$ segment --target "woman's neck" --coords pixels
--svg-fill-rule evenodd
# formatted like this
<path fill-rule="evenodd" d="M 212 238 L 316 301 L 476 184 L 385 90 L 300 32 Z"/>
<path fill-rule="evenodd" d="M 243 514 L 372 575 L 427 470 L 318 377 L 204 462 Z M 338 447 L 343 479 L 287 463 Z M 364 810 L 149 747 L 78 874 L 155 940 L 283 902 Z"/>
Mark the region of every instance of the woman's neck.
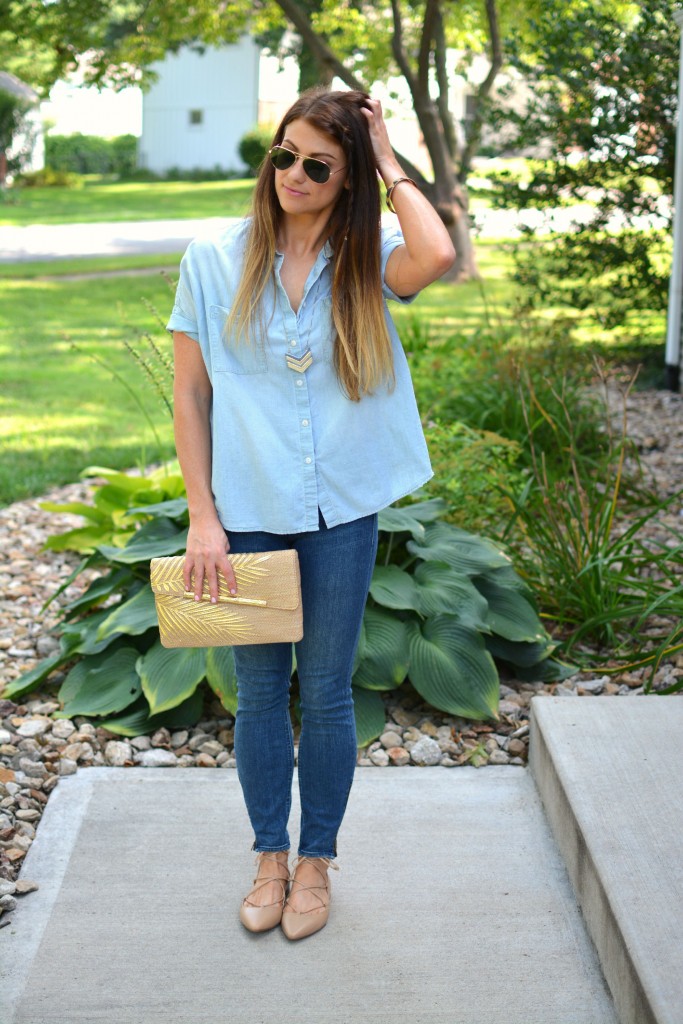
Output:
<path fill-rule="evenodd" d="M 328 228 L 329 222 L 327 216 L 310 218 L 285 216 L 280 225 L 277 242 L 277 247 L 279 251 L 297 258 L 305 258 L 318 253 L 324 244 L 329 234 Z"/>

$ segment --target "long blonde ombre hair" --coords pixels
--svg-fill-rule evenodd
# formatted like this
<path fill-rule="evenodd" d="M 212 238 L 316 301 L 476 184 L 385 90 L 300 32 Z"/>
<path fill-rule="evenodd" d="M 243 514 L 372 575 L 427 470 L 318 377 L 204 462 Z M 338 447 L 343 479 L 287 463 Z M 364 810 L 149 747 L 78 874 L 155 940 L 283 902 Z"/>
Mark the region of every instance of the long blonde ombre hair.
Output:
<path fill-rule="evenodd" d="M 392 389 L 395 380 L 391 340 L 386 324 L 380 267 L 380 194 L 374 154 L 365 117 L 360 111 L 368 97 L 361 91 L 328 92 L 315 88 L 303 94 L 285 115 L 274 136 L 272 146 L 282 143 L 287 125 L 300 118 L 341 145 L 346 158 L 348 187 L 343 188 L 328 223 L 328 237 L 333 251 L 332 280 L 332 317 L 336 335 L 334 343 L 334 364 L 338 379 L 346 395 L 355 402 L 384 383 Z M 261 167 L 253 196 L 251 225 L 247 236 L 242 274 L 226 327 L 227 331 L 252 341 L 254 333 L 264 329 L 261 310 L 262 298 L 269 284 L 275 285 L 273 274 L 278 232 L 283 213 L 275 190 L 275 170 L 267 157 Z"/>

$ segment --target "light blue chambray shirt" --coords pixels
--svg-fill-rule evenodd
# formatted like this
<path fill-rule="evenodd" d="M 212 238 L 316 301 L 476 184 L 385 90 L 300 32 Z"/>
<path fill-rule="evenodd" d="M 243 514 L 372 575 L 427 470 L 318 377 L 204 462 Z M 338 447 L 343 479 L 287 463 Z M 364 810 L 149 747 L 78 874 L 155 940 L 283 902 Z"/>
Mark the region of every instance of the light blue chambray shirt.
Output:
<path fill-rule="evenodd" d="M 328 528 L 377 512 L 417 489 L 433 475 L 406 357 L 385 303 L 385 313 L 393 347 L 396 381 L 393 393 L 384 387 L 354 403 L 343 394 L 333 366 L 334 332 L 331 315 L 331 245 L 323 246 L 308 276 L 299 310 L 295 314 L 279 277 L 284 255 L 275 255 L 275 289 L 266 289 L 264 307 L 267 339 L 266 344 L 226 338 L 224 327 L 240 278 L 248 219 L 225 229 L 218 237 L 193 239 L 182 260 L 175 302 L 166 330 L 184 332 L 199 343 L 213 391 L 211 418 L 212 454 L 212 489 L 219 519 L 226 530 L 291 534 L 318 530 L 320 509 Z M 400 231 L 383 227 L 381 245 L 382 281 L 390 252 L 404 241 Z M 302 356 L 310 347 L 313 363 L 303 374 L 289 367 L 285 355 Z M 414 297 L 399 299 L 384 282 L 384 297 L 410 303 Z"/>

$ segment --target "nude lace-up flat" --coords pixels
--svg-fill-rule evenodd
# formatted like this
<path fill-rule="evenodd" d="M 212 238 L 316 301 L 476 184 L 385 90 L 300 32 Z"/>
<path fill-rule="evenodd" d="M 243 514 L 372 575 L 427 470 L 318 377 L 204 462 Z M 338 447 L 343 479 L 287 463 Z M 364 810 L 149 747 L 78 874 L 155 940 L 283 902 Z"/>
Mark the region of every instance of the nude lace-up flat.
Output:
<path fill-rule="evenodd" d="M 240 920 L 247 929 L 254 932 L 261 932 L 271 929 L 280 923 L 289 886 L 289 879 L 278 875 L 268 876 L 259 876 L 257 869 L 257 876 L 254 880 L 254 886 L 248 896 L 242 901 L 239 914 Z M 280 884 L 282 894 L 274 902 L 261 906 L 255 904 L 249 900 L 257 891 L 270 882 L 276 882 Z M 258 854 L 256 861 L 260 869 L 261 863 L 266 860 L 275 861 L 287 870 L 287 862 L 280 861 L 273 852 L 263 851 Z"/>
<path fill-rule="evenodd" d="M 329 867 L 339 871 L 338 865 L 328 858 L 315 858 L 300 856 L 293 862 L 290 878 L 290 893 L 285 902 L 281 922 L 282 929 L 287 938 L 294 940 L 303 938 L 318 931 L 324 927 L 328 920 L 331 895 L 331 887 L 330 878 L 318 866 L 314 861 L 322 861 Z M 315 897 L 319 902 L 320 906 L 305 912 L 298 911 L 292 907 L 289 901 L 294 892 L 303 890 L 307 890 L 314 893 Z M 294 877 L 297 865 L 304 860 L 311 862 L 320 875 L 321 885 L 307 885 Z M 321 893 L 327 893 L 327 901 L 322 897 Z M 298 886 L 297 890 L 292 887 Z"/>

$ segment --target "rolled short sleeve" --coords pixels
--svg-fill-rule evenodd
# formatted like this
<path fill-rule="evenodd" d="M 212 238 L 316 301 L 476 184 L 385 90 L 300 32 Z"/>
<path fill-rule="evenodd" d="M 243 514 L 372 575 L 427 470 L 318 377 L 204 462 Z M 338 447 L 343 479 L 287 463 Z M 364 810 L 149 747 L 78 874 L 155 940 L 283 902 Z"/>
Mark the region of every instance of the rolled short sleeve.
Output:
<path fill-rule="evenodd" d="M 420 292 L 417 292 L 409 296 L 398 296 L 387 284 L 385 278 L 386 268 L 389 257 L 396 247 L 404 244 L 404 238 L 400 228 L 388 227 L 383 226 L 381 230 L 381 251 L 380 249 L 382 290 L 385 298 L 394 300 L 404 304 L 411 304 Z"/>
<path fill-rule="evenodd" d="M 187 251 L 181 261 L 179 278 L 172 312 L 166 328 L 169 332 L 178 331 L 184 333 L 199 342 L 199 329 L 195 302 L 191 285 L 190 263 L 191 257 Z"/>

